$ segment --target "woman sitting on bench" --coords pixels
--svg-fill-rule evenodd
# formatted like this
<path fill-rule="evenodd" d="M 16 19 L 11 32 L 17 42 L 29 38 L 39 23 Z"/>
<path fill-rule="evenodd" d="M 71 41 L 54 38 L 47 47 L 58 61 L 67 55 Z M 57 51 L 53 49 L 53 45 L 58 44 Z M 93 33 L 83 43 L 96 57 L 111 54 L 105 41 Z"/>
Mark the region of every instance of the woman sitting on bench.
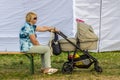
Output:
<path fill-rule="evenodd" d="M 19 34 L 20 42 L 20 48 L 21 52 L 30 53 L 37 53 L 41 54 L 41 59 L 42 65 L 41 70 L 43 73 L 52 74 L 58 71 L 58 69 L 52 68 L 51 67 L 51 63 L 50 54 L 51 56 L 50 52 L 51 52 L 49 47 L 48 46 L 44 46 L 39 43 L 36 37 L 35 31 L 36 33 L 36 31 L 41 32 L 50 31 L 48 32 L 54 31 L 58 31 L 53 29 L 55 28 L 51 27 L 43 26 L 44 27 L 38 26 L 35 25 L 35 24 L 37 21 L 37 17 L 36 13 L 32 12 L 29 12 L 26 16 L 26 22 L 22 28 L 21 29 Z"/>

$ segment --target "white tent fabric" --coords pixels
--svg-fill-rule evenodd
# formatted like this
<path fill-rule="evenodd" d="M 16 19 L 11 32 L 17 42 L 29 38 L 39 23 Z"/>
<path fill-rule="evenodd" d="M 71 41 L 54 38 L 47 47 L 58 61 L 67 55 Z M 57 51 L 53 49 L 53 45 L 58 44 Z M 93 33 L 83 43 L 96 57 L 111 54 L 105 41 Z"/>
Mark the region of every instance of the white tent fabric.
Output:
<path fill-rule="evenodd" d="M 36 12 L 38 15 L 38 20 L 37 25 L 45 26 L 43 25 L 51 26 L 55 26 L 69 37 L 74 37 L 76 30 L 76 24 L 75 19 L 78 18 L 84 20 L 84 21 L 92 26 L 95 32 L 98 36 L 99 37 L 98 48 L 96 51 L 101 51 L 99 52 L 106 51 L 111 51 L 120 50 L 120 38 L 119 34 L 120 34 L 119 28 L 120 22 L 120 10 L 119 3 L 120 5 L 120 0 L 0 0 L 0 13 L 1 17 L 0 22 L 0 51 L 19 51 L 19 37 L 18 39 L 20 29 L 23 25 L 25 21 L 25 16 L 27 12 L 32 11 Z M 44 33 L 43 32 L 41 33 L 36 33 L 38 34 L 38 38 L 41 44 L 47 44 L 50 37 L 50 35 L 48 32 Z"/>
<path fill-rule="evenodd" d="M 66 32 L 66 35 L 71 36 L 75 35 L 74 34 L 73 23 L 73 1 L 71 0 L 0 0 L 0 13 L 1 17 L 0 22 L 0 51 L 19 51 L 19 31 L 21 27 L 22 27 L 25 22 L 25 16 L 29 11 L 33 11 L 37 13 L 38 15 L 38 20 L 37 25 L 44 26 L 54 26 L 58 28 L 58 29 L 64 31 L 62 32 Z M 36 33 L 38 34 L 38 38 L 40 42 L 40 44 L 47 44 L 50 37 L 50 34 L 46 32 L 47 33 L 43 33 L 44 32 L 40 33 Z"/>
<path fill-rule="evenodd" d="M 119 37 L 120 33 L 120 9 L 119 4 L 120 6 L 120 0 L 103 0 L 102 3 L 101 19 L 101 23 L 100 34 L 101 38 L 100 36 L 100 46 L 99 44 L 100 51 L 109 51 L 120 50 L 120 35 Z"/>
<path fill-rule="evenodd" d="M 120 5 L 120 0 L 75 0 L 75 18 L 79 18 L 83 20 L 87 23 L 91 25 L 92 25 L 93 28 L 96 33 L 99 37 L 98 47 L 97 51 L 101 52 L 106 51 L 111 51 L 120 50 L 120 35 L 119 37 L 120 31 L 119 32 L 120 28 L 120 26 L 119 28 L 120 22 L 120 10 L 119 3 Z"/>

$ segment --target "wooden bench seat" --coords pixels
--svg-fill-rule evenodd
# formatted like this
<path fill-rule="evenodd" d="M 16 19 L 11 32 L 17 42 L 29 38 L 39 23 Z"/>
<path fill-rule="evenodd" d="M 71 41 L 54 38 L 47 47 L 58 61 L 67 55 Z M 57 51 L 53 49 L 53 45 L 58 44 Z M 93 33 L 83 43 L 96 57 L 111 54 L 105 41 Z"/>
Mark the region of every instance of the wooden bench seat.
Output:
<path fill-rule="evenodd" d="M 7 54 L 7 55 L 11 54 L 15 55 L 14 54 L 24 55 L 27 56 L 30 61 L 30 70 L 31 74 L 34 74 L 34 54 L 33 53 L 29 53 L 19 52 L 7 51 L 0 51 L 1 56 L 2 55 Z"/>
<path fill-rule="evenodd" d="M 1 51 L 0 54 L 26 54 L 22 52 L 6 52 L 8 51 L 5 52 Z"/>

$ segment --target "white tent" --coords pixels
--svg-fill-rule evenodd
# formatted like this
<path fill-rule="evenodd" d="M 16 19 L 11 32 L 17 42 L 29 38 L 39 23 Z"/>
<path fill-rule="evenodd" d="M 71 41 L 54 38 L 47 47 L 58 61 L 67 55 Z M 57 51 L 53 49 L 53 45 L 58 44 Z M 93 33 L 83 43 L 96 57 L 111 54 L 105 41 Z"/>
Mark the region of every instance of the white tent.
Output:
<path fill-rule="evenodd" d="M 109 51 L 118 50 L 120 49 L 120 45 L 119 28 L 120 20 L 119 16 L 120 12 L 120 8 L 119 6 L 120 0 L 0 0 L 0 13 L 1 17 L 0 24 L 0 51 L 19 51 L 19 31 L 20 29 L 23 25 L 25 21 L 25 16 L 27 12 L 32 11 L 36 12 L 38 15 L 38 20 L 37 25 L 45 26 L 43 25 L 51 26 L 55 26 L 69 37 L 74 37 L 76 30 L 76 24 L 75 19 L 78 18 L 84 20 L 84 21 L 92 26 L 95 32 L 99 37 L 98 47 L 97 51 Z M 36 33 L 38 34 L 38 38 L 41 44 L 47 44 L 50 37 L 49 38 L 50 34 L 48 33 Z"/>
<path fill-rule="evenodd" d="M 120 0 L 75 0 L 75 17 L 77 17 L 84 20 L 89 24 L 92 25 L 92 26 L 96 33 L 99 37 L 98 50 L 96 51 L 111 51 L 120 50 L 120 35 L 119 37 L 120 31 L 119 32 L 120 28 L 119 29 L 120 22 L 120 10 L 119 3 L 120 5 Z"/>

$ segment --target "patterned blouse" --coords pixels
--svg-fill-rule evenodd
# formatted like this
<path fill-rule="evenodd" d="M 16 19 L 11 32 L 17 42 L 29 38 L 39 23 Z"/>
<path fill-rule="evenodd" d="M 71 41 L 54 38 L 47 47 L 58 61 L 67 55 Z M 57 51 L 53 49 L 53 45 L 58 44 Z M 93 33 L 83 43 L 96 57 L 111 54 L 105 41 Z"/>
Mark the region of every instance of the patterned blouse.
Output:
<path fill-rule="evenodd" d="M 22 28 L 21 29 L 19 34 L 20 44 L 20 51 L 23 52 L 27 51 L 33 46 L 32 42 L 31 42 L 29 37 L 31 34 L 35 34 L 36 25 L 30 25 L 30 24 L 26 22 Z"/>

